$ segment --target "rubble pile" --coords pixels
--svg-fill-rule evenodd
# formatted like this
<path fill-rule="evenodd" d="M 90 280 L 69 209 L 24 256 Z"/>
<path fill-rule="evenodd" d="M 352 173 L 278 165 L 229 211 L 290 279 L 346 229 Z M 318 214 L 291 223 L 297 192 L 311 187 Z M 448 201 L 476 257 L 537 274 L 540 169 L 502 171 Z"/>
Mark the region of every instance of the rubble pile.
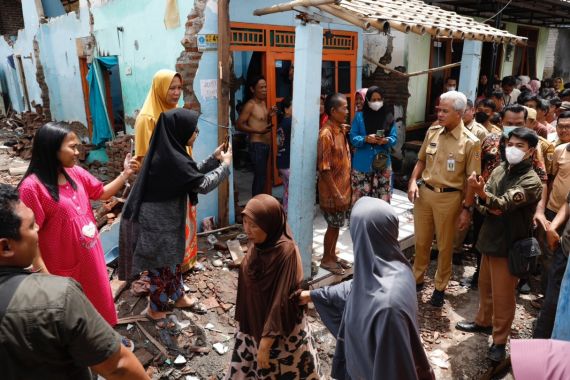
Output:
<path fill-rule="evenodd" d="M 134 136 L 130 135 L 119 134 L 114 140 L 105 143 L 106 152 L 109 160 L 106 166 L 106 174 L 109 180 L 113 179 L 123 171 L 124 161 L 126 156 L 131 150 L 132 141 L 134 141 Z"/>
<path fill-rule="evenodd" d="M 31 158 L 33 137 L 38 128 L 47 122 L 45 116 L 43 115 L 27 111 L 19 114 L 12 112 L 7 117 L 0 119 L 0 129 L 3 130 L 4 142 L 4 146 L 10 147 L 12 151 L 11 153 L 25 160 L 29 160 Z"/>

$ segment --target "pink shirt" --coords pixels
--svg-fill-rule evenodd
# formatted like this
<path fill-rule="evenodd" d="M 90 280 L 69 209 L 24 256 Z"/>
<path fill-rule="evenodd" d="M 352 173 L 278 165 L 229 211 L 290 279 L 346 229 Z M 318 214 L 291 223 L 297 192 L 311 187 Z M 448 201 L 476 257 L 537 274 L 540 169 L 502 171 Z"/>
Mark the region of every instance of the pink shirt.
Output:
<path fill-rule="evenodd" d="M 102 183 L 81 167 L 75 166 L 65 170 L 75 183 L 78 189 L 73 189 L 70 183 L 59 186 L 59 202 L 53 199 L 46 188 L 34 174 L 26 177 L 19 187 L 20 197 L 25 204 L 32 209 L 39 227 L 39 244 L 42 257 L 51 274 L 73 278 L 80 283 L 87 297 L 103 317 L 112 325 L 116 324 L 117 318 L 105 263 L 104 255 L 90 201 L 99 199 L 104 191 Z"/>

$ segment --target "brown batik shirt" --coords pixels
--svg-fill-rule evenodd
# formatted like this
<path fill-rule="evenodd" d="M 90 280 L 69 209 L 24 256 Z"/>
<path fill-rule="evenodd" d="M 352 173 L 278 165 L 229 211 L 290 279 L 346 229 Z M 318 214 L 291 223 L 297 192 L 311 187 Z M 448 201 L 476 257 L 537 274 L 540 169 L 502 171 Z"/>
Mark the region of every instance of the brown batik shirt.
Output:
<path fill-rule="evenodd" d="M 319 198 L 319 203 L 322 210 L 329 213 L 336 212 L 345 211 L 349 209 L 351 201 L 351 161 L 349 145 L 345 135 L 342 131 L 340 127 L 334 126 L 329 120 L 319 132 L 318 145 L 318 157 L 317 155 L 319 176 L 318 184 Z M 324 176 L 330 176 L 331 180 L 334 184 L 334 188 L 329 187 L 330 181 L 326 181 Z"/>

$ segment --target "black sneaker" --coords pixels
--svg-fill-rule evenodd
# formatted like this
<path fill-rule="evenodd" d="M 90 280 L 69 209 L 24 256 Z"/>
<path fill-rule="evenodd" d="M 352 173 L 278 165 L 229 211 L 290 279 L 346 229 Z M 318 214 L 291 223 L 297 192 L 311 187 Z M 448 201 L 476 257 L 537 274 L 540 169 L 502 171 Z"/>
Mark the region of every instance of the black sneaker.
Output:
<path fill-rule="evenodd" d="M 461 331 L 472 333 L 483 333 L 489 335 L 491 335 L 493 330 L 492 326 L 488 326 L 488 327 L 477 325 L 475 322 L 461 321 L 456 324 L 456 329 L 460 330 Z"/>
<path fill-rule="evenodd" d="M 430 300 L 430 304 L 435 307 L 442 307 L 444 304 L 444 291 L 440 291 L 436 289 L 435 289 Z"/>
<path fill-rule="evenodd" d="M 455 265 L 463 265 L 463 257 L 462 253 L 454 253 L 452 256 L 452 264 Z"/>
<path fill-rule="evenodd" d="M 420 284 L 416 284 L 416 292 L 420 292 L 422 291 L 424 287 L 424 283 L 418 283 Z"/>
<path fill-rule="evenodd" d="M 488 351 L 487 358 L 494 362 L 500 362 L 505 359 L 506 355 L 506 351 L 505 344 L 498 345 L 494 344 L 492 344 Z"/>

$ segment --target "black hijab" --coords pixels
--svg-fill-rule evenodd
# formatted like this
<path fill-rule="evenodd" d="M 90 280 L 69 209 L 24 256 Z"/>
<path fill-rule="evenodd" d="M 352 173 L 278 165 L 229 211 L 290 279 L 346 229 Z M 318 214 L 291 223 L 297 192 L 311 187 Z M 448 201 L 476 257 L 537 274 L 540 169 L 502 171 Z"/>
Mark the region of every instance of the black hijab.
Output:
<path fill-rule="evenodd" d="M 433 374 L 419 336 L 417 321 L 417 302 L 414 279 L 410 265 L 401 251 L 398 240 L 399 226 L 398 218 L 393 208 L 385 202 L 376 198 L 362 197 L 355 205 L 352 211 L 350 227 L 351 237 L 354 243 L 355 266 L 352 284 L 332 287 L 325 291 L 331 293 L 331 297 L 320 295 L 313 297 L 315 290 L 310 293 L 319 313 L 327 309 L 317 305 L 327 298 L 337 305 L 344 306 L 342 318 L 338 330 L 336 351 L 333 360 L 332 377 L 339 380 L 352 379 L 433 379 Z M 333 319 L 327 317 L 322 319 L 332 321 L 331 326 L 337 326 Z M 329 316 L 338 320 L 335 312 Z"/>
<path fill-rule="evenodd" d="M 394 119 L 393 113 L 390 107 L 386 103 L 382 90 L 377 86 L 373 86 L 368 88 L 363 106 L 362 112 L 367 136 L 368 134 L 376 134 L 377 130 L 384 130 L 386 135 L 388 135 Z M 373 111 L 369 106 L 368 103 L 371 99 L 374 93 L 380 94 L 384 103 L 383 107 L 377 111 Z"/>
<path fill-rule="evenodd" d="M 203 178 L 197 167 L 196 163 L 188 153 L 186 146 L 187 142 L 197 129 L 198 113 L 184 108 L 177 108 L 161 114 L 159 118 L 151 139 L 149 149 L 145 157 L 141 171 L 133 188 L 123 211 L 123 217 L 129 219 L 136 219 L 142 202 L 147 201 L 155 202 L 169 200 L 183 195 L 188 194 L 193 205 L 197 204 L 198 200 L 197 194 L 188 190 L 198 185 Z"/>

